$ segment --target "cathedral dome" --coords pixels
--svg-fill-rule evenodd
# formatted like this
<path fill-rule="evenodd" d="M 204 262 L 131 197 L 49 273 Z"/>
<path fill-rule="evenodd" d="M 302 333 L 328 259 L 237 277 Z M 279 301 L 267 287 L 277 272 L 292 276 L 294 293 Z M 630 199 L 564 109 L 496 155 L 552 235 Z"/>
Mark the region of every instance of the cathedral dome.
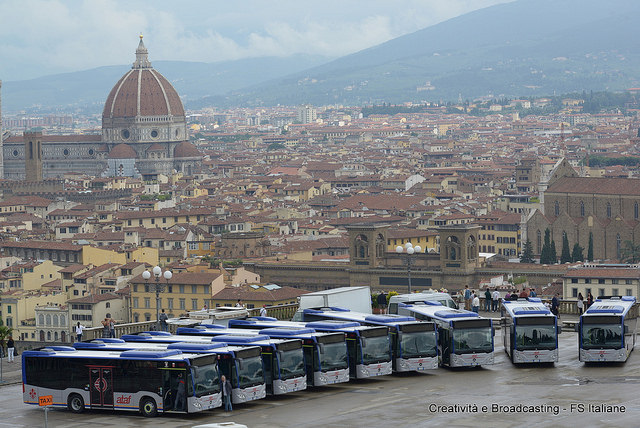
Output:
<path fill-rule="evenodd" d="M 141 39 L 136 54 L 136 60 L 131 68 L 113 87 L 106 100 L 103 112 L 103 120 L 109 118 L 125 118 L 145 116 L 185 116 L 184 109 L 177 92 L 165 77 L 153 68 L 147 57 L 148 53 Z"/>
<path fill-rule="evenodd" d="M 138 157 L 134 149 L 130 146 L 126 144 L 122 143 L 117 145 L 110 151 L 108 155 L 108 159 L 134 159 Z"/>
<path fill-rule="evenodd" d="M 198 149 L 190 142 L 184 141 L 177 145 L 174 150 L 174 157 L 177 158 L 199 157 L 203 156 Z"/>

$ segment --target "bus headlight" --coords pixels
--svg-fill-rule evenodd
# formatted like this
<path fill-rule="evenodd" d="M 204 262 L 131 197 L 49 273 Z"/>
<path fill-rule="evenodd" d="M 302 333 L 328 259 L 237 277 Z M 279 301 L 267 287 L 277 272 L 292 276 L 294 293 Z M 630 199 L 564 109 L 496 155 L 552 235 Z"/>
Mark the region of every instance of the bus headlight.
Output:
<path fill-rule="evenodd" d="M 237 393 L 237 397 L 239 401 L 240 400 L 244 401 L 246 398 L 246 396 L 244 392 L 240 391 Z"/>
<path fill-rule="evenodd" d="M 400 359 L 399 362 L 399 368 L 403 370 L 408 370 L 410 367 L 409 363 L 405 360 L 404 359 Z"/>

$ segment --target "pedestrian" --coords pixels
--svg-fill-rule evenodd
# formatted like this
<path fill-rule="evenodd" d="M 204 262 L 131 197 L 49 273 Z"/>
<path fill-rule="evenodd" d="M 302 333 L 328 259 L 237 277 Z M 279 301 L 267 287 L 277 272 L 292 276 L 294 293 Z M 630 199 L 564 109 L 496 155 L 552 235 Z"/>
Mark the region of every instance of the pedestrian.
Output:
<path fill-rule="evenodd" d="M 476 313 L 478 313 L 479 312 L 480 302 L 478 295 L 474 292 L 472 294 L 472 311 Z"/>
<path fill-rule="evenodd" d="M 8 362 L 14 362 L 15 343 L 11 335 L 8 338 L 7 344 L 8 358 Z"/>
<path fill-rule="evenodd" d="M 577 303 L 577 307 L 579 315 L 582 315 L 583 313 L 584 305 L 584 301 L 583 297 L 581 293 L 579 293 L 577 299 L 578 297 Z"/>
<path fill-rule="evenodd" d="M 464 295 L 465 307 L 466 310 L 471 310 L 471 290 L 469 290 L 468 285 L 465 285 Z"/>
<path fill-rule="evenodd" d="M 522 288 L 524 289 L 519 293 L 518 298 L 523 298 L 525 299 L 529 297 L 529 295 L 526 290 L 526 288 Z"/>
<path fill-rule="evenodd" d="M 551 307 L 551 311 L 554 315 L 559 316 L 559 306 L 558 293 L 555 293 L 554 297 L 552 298 Z"/>
<path fill-rule="evenodd" d="M 231 412 L 232 410 L 232 398 L 231 400 L 232 392 L 232 386 L 230 382 L 226 379 L 225 374 L 221 376 L 222 391 L 224 406 L 224 410 Z"/>
<path fill-rule="evenodd" d="M 505 301 L 509 301 L 511 299 L 511 295 L 509 291 L 507 291 L 504 298 Z"/>
<path fill-rule="evenodd" d="M 383 289 L 377 297 L 377 301 L 378 307 L 379 307 L 382 314 L 386 314 L 387 302 L 387 296 Z"/>
<path fill-rule="evenodd" d="M 104 317 L 106 318 L 100 323 L 103 325 L 103 332 L 102 334 L 103 338 L 109 338 L 110 336 L 110 320 L 108 317 Z"/>
<path fill-rule="evenodd" d="M 234 305 L 238 308 L 244 308 L 244 306 L 241 300 L 242 299 L 238 299 L 236 305 Z"/>
<path fill-rule="evenodd" d="M 491 311 L 492 296 L 491 292 L 489 288 L 487 288 L 485 292 L 485 301 L 484 303 L 485 311 L 489 312 L 490 311 Z"/>
<path fill-rule="evenodd" d="M 592 293 L 589 291 L 587 295 L 587 304 L 586 309 L 588 309 L 593 303 L 594 299 Z"/>
<path fill-rule="evenodd" d="M 492 294 L 492 310 L 493 312 L 497 312 L 499 304 L 500 294 L 497 288 L 495 288 Z"/>
<path fill-rule="evenodd" d="M 82 338 L 84 326 L 80 324 L 79 320 L 75 328 L 75 331 L 77 339 L 77 342 L 81 342 L 82 340 Z"/>
<path fill-rule="evenodd" d="M 167 324 L 168 316 L 165 312 L 165 309 L 162 309 L 160 314 L 159 316 L 160 326 L 162 331 L 168 331 L 168 326 Z"/>
<path fill-rule="evenodd" d="M 185 407 L 186 403 L 186 384 L 182 373 L 178 373 L 178 381 L 175 401 L 174 404 L 174 410 L 183 411 L 187 409 Z"/>
<path fill-rule="evenodd" d="M 260 310 L 260 316 L 262 317 L 266 317 L 267 315 L 266 303 L 265 305 L 264 303 Z"/>
<path fill-rule="evenodd" d="M 534 288 L 530 288 L 530 291 L 529 296 L 532 297 L 537 297 L 537 294 Z"/>
<path fill-rule="evenodd" d="M 115 338 L 115 325 L 116 321 L 111 318 L 109 320 L 109 337 L 114 338 Z"/>

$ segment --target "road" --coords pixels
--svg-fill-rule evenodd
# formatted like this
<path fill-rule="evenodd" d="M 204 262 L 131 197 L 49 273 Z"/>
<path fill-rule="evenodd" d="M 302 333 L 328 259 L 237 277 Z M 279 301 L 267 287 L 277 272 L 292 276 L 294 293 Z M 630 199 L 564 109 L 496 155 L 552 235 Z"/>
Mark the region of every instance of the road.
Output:
<path fill-rule="evenodd" d="M 133 427 L 190 427 L 197 424 L 233 421 L 252 427 L 390 427 L 454 426 L 467 427 L 488 426 L 497 427 L 526 426 L 531 427 L 564 426 L 568 427 L 585 426 L 627 427 L 639 425 L 640 409 L 640 350 L 634 351 L 627 363 L 602 366 L 587 366 L 577 361 L 577 333 L 564 331 L 560 337 L 560 361 L 554 365 L 538 367 L 514 367 L 503 352 L 499 330 L 496 336 L 496 361 L 494 365 L 478 369 L 439 369 L 427 374 L 394 375 L 371 380 L 352 382 L 343 386 L 330 386 L 236 406 L 233 413 L 229 415 L 220 410 L 185 416 L 171 415 L 148 419 L 133 413 L 89 411 L 78 415 L 65 410 L 51 410 L 48 415 L 49 427 L 84 427 L 91 426 L 128 428 Z M 44 426 L 44 409 L 22 404 L 21 385 L 0 386 L 0 427 L 27 427 Z"/>

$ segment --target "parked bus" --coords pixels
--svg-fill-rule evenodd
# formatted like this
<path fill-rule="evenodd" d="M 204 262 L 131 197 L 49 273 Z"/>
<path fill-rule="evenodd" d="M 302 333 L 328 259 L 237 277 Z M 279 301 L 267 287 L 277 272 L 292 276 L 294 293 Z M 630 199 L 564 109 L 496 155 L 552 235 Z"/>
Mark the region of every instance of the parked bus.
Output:
<path fill-rule="evenodd" d="M 437 302 L 426 302 L 426 304 L 409 304 L 399 303 L 398 308 L 399 313 L 412 316 L 417 319 L 435 322 L 438 332 L 438 346 L 442 365 L 452 367 L 467 367 L 489 365 L 494 364 L 494 331 L 491 319 L 482 317 L 474 312 L 446 307 Z"/>
<path fill-rule="evenodd" d="M 505 351 L 513 363 L 543 363 L 548 362 L 553 363 L 558 361 L 558 336 L 560 329 L 557 324 L 557 318 L 542 302 L 540 298 L 531 298 L 502 302 L 503 314 L 501 321 L 503 341 Z"/>
<path fill-rule="evenodd" d="M 293 338 L 302 340 L 307 383 L 308 386 L 321 386 L 349 381 L 349 367 L 346 342 L 344 334 L 340 332 L 336 333 L 318 332 L 309 328 L 271 328 L 260 330 L 231 328 L 227 329 L 221 329 L 217 326 L 213 328 L 197 327 L 192 329 L 178 328 L 178 335 L 203 335 L 240 334 L 244 332 L 245 334 L 256 335 L 260 334 L 275 338 Z"/>
<path fill-rule="evenodd" d="M 123 410 L 138 411 L 150 418 L 159 412 L 193 413 L 221 406 L 220 385 L 216 383 L 217 375 L 216 359 L 214 355 L 199 355 L 186 353 L 176 350 L 131 350 L 109 352 L 77 349 L 67 346 L 56 346 L 24 351 L 22 357 L 23 401 L 28 404 L 39 405 L 38 397 L 52 395 L 53 407 L 66 407 L 77 414 L 87 409 Z M 184 381 L 185 401 L 180 403 L 176 400 L 165 401 L 168 391 L 173 391 L 173 397 L 177 397 L 178 386 Z"/>
<path fill-rule="evenodd" d="M 453 299 L 450 294 L 444 292 L 430 291 L 425 291 L 418 293 L 400 294 L 391 296 L 389 299 L 388 314 L 399 314 L 398 307 L 400 303 L 409 304 L 420 304 L 426 302 L 438 302 L 443 306 L 455 309 L 458 309 L 458 305 Z"/>
<path fill-rule="evenodd" d="M 238 404 L 266 397 L 266 384 L 261 355 L 261 348 L 257 346 L 251 347 L 226 346 L 211 351 L 217 355 L 220 375 L 225 375 L 232 385 L 232 403 Z M 172 344 L 189 342 L 195 344 L 191 346 L 203 345 L 212 342 L 207 338 L 172 335 L 166 332 L 143 333 L 120 336 L 127 342 L 160 343 Z"/>
<path fill-rule="evenodd" d="M 624 296 L 620 298 L 612 297 L 608 299 L 597 299 L 580 318 L 578 327 L 579 337 L 579 360 L 585 362 L 623 362 L 627 360 L 635 345 L 637 329 L 638 307 L 634 296 Z"/>
<path fill-rule="evenodd" d="M 417 321 L 414 317 L 395 315 L 371 315 L 340 308 L 319 309 L 303 309 L 302 314 L 303 320 L 308 322 L 328 319 L 359 322 L 361 325 L 384 326 L 388 328 L 393 358 L 393 370 L 398 372 L 419 371 L 438 368 L 437 336 L 434 322 Z"/>
<path fill-rule="evenodd" d="M 346 338 L 349 362 L 349 370 L 350 378 L 355 379 L 391 374 L 392 370 L 391 354 L 387 327 L 363 326 L 355 322 L 333 321 L 318 321 L 306 323 L 251 318 L 246 320 L 229 320 L 229 327 L 236 328 L 261 329 L 270 328 L 299 328 L 304 327 L 311 328 L 317 331 L 332 332 L 343 332 Z"/>

